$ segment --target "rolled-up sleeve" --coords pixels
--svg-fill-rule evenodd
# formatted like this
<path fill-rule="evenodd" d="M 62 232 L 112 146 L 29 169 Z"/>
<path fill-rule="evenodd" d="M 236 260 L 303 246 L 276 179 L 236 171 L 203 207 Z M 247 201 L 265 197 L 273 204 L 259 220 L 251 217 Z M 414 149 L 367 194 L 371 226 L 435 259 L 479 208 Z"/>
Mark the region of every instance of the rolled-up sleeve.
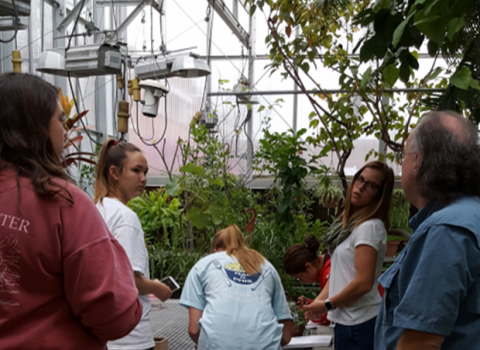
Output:
<path fill-rule="evenodd" d="M 393 326 L 397 327 L 446 336 L 450 335 L 458 315 L 461 302 L 465 297 L 469 288 L 477 277 L 478 271 L 478 259 L 480 252 L 474 235 L 467 230 L 453 226 L 441 225 L 432 227 L 424 240 L 420 255 L 408 258 L 416 259 L 415 263 L 409 265 L 410 271 L 406 272 L 411 275 L 408 285 L 402 286 L 400 281 L 399 288 L 404 290 L 402 297 L 394 312 Z"/>

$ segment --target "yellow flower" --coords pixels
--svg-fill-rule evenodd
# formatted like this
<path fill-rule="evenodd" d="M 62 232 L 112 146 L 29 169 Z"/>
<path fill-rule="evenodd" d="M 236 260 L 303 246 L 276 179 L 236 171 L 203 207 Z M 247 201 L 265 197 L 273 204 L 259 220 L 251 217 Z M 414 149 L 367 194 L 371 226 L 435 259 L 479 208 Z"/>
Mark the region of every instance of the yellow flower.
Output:
<path fill-rule="evenodd" d="M 59 98 L 63 112 L 64 112 L 67 118 L 69 118 L 71 111 L 75 103 L 75 101 L 73 98 L 70 102 L 68 96 L 68 95 L 63 96 L 63 94 L 61 88 L 59 88 Z"/>

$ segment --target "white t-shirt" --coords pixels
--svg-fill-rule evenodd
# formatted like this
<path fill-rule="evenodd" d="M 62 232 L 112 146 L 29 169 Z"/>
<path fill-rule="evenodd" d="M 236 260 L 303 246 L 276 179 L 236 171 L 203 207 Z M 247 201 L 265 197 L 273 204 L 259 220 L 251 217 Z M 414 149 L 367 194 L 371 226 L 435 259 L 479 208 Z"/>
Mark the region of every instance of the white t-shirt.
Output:
<path fill-rule="evenodd" d="M 380 276 L 386 249 L 387 233 L 384 225 L 382 221 L 378 219 L 372 219 L 361 224 L 352 231 L 351 235 L 336 248 L 331 258 L 331 266 L 329 290 L 329 296 L 330 298 L 341 292 L 356 276 L 355 259 L 355 248 L 360 245 L 367 245 L 373 247 L 377 252 L 377 257 L 374 283 L 371 290 L 359 299 L 348 306 L 338 308 L 329 312 L 327 318 L 333 322 L 348 326 L 361 324 L 375 317 L 378 313 L 381 302 L 381 298 L 378 291 L 378 277 Z"/>
<path fill-rule="evenodd" d="M 97 206 L 110 231 L 123 247 L 127 254 L 134 271 L 142 274 L 145 278 L 149 279 L 149 267 L 148 254 L 145 246 L 144 235 L 139 218 L 134 212 L 118 200 L 107 197 L 103 199 L 103 205 L 98 201 Z M 150 324 L 149 313 L 151 305 L 148 294 L 139 296 L 143 309 L 142 317 L 139 323 L 131 333 L 123 338 L 108 342 L 107 346 L 109 350 L 141 350 L 151 348 L 155 345 Z"/>

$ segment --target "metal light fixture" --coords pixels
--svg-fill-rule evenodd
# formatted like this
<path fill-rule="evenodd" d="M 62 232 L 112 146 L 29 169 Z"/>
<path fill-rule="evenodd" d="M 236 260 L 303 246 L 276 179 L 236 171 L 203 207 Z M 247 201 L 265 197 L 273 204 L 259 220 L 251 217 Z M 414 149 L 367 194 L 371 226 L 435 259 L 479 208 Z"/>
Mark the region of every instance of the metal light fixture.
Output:
<path fill-rule="evenodd" d="M 65 62 L 64 49 L 59 50 L 48 50 L 41 53 L 38 64 L 36 70 L 40 72 L 62 76 L 66 76 L 68 74 L 65 70 Z"/>
<path fill-rule="evenodd" d="M 141 80 L 146 79 L 156 79 L 174 77 L 182 77 L 186 78 L 201 77 L 211 74 L 210 69 L 206 61 L 199 59 L 199 56 L 192 53 L 173 55 L 164 57 L 159 55 L 148 61 L 135 65 L 135 76 Z"/>
<path fill-rule="evenodd" d="M 30 16 L 30 0 L 0 0 L 0 16 Z"/>
<path fill-rule="evenodd" d="M 0 17 L 0 32 L 5 31 L 14 31 L 15 29 L 15 21 L 16 21 L 15 17 Z M 23 30 L 27 28 L 26 24 L 22 22 L 22 18 L 20 17 L 18 18 L 17 29 L 19 30 Z"/>
<path fill-rule="evenodd" d="M 65 59 L 65 70 L 73 76 L 78 77 L 83 77 L 116 74 L 121 74 L 122 55 L 120 51 L 120 47 L 116 45 L 102 44 L 94 44 L 92 45 L 85 45 L 72 47 L 66 52 Z"/>
<path fill-rule="evenodd" d="M 172 76 L 176 76 L 188 78 L 197 77 L 202 77 L 210 75 L 210 69 L 206 61 L 200 59 L 195 55 L 189 52 L 189 54 L 178 56 L 175 59 L 172 65 L 171 72 Z"/>

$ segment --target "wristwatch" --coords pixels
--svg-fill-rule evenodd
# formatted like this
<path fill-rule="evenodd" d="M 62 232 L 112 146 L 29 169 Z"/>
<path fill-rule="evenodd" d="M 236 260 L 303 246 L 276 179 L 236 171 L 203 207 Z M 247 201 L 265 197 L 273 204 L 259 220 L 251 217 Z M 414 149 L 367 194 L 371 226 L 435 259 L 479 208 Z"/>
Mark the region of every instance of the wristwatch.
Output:
<path fill-rule="evenodd" d="M 335 309 L 329 298 L 328 297 L 325 301 L 325 305 L 328 311 L 333 310 Z"/>

